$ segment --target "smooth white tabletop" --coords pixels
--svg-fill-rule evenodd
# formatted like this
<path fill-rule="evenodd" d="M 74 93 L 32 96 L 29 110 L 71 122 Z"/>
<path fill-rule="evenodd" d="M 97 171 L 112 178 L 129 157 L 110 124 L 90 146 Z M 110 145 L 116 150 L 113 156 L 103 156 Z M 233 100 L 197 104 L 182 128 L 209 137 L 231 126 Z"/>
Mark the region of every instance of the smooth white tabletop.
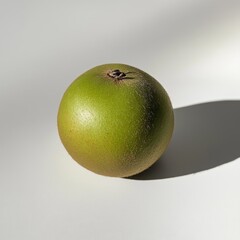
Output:
<path fill-rule="evenodd" d="M 157 0 L 139 1 L 122 0 L 118 1 L 102 0 L 58 1 L 0 0 L 0 175 L 0 240 L 80 240 L 120 240 L 124 239 L 137 240 L 201 240 L 205 239 L 236 240 L 240 239 L 240 47 L 240 6 L 239 1 L 198 0 L 194 1 L 181 0 L 161 1 Z M 114 62 L 124 63 L 140 68 L 156 78 L 162 84 L 169 94 L 175 109 L 176 125 L 172 142 L 164 156 L 151 168 L 142 174 L 128 179 L 104 177 L 87 171 L 70 158 L 60 141 L 57 131 L 56 118 L 59 103 L 64 91 L 77 76 L 96 65 Z"/>

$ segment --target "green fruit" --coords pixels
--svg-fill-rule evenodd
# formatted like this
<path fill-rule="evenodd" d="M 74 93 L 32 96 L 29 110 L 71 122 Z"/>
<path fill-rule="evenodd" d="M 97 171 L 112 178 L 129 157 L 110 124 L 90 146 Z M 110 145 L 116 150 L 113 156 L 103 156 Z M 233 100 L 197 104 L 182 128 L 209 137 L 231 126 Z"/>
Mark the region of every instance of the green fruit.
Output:
<path fill-rule="evenodd" d="M 172 135 L 174 122 L 173 109 L 169 98 L 163 87 L 152 77 L 146 73 L 134 67 L 122 64 L 106 64 L 95 67 L 89 70 L 77 78 L 67 89 L 61 101 L 58 113 L 58 130 L 62 142 L 71 157 L 84 167 L 98 174 L 117 177 L 125 177 L 134 175 L 146 169 L 159 159 L 167 147 Z"/>

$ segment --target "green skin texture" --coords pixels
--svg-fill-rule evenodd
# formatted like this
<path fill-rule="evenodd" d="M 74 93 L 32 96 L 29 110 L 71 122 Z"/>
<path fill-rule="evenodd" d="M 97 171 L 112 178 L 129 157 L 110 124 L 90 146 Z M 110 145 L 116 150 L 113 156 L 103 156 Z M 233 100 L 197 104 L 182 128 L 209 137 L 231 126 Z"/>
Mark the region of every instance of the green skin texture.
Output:
<path fill-rule="evenodd" d="M 64 94 L 59 107 L 58 116 L 58 129 L 61 140 L 66 149 L 73 159 L 81 165 L 89 170 L 102 175 L 116 177 L 127 177 L 139 173 L 148 168 L 156 161 L 157 161 L 166 149 L 170 141 L 172 135 L 174 124 L 174 120 L 173 109 L 168 95 L 162 86 L 151 76 L 137 68 L 123 64 L 104 64 L 89 70 L 77 78 L 68 88 Z M 108 76 L 109 71 L 118 69 L 122 72 L 127 73 L 126 78 L 118 79 Z"/>

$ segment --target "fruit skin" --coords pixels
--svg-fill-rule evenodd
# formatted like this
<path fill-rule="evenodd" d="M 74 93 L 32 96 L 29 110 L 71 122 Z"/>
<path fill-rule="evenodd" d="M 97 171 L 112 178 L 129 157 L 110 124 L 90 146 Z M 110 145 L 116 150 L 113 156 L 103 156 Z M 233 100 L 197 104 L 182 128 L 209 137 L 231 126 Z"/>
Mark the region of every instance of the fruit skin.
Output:
<path fill-rule="evenodd" d="M 163 87 L 152 77 L 141 70 L 134 67 L 123 64 L 105 64 L 93 68 L 78 77 L 68 88 L 64 94 L 61 101 L 58 112 L 58 127 L 59 135 L 63 144 L 68 152 L 74 160 L 84 167 L 98 174 L 115 177 L 127 177 L 141 172 L 151 166 L 154 162 L 158 160 L 167 147 L 172 135 L 174 124 L 174 118 L 172 106 L 169 98 Z M 126 75 L 122 79 L 114 78 L 110 73 L 117 68 Z"/>

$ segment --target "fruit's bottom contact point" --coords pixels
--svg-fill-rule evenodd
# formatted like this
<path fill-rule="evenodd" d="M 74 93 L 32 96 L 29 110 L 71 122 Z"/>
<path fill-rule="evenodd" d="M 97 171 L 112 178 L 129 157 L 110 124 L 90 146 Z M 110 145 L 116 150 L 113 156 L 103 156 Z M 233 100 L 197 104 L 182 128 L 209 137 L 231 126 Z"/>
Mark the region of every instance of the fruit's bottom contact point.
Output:
<path fill-rule="evenodd" d="M 143 171 L 157 161 L 166 149 L 170 141 L 172 135 L 174 123 L 174 118 L 172 106 L 169 97 L 167 93 L 158 81 L 143 71 L 134 67 L 123 64 L 106 64 L 92 68 L 81 75 L 74 81 L 70 85 L 65 92 L 60 103 L 57 120 L 59 135 L 64 146 L 74 160 L 87 169 L 98 174 L 115 177 L 126 177 L 134 175 Z"/>

